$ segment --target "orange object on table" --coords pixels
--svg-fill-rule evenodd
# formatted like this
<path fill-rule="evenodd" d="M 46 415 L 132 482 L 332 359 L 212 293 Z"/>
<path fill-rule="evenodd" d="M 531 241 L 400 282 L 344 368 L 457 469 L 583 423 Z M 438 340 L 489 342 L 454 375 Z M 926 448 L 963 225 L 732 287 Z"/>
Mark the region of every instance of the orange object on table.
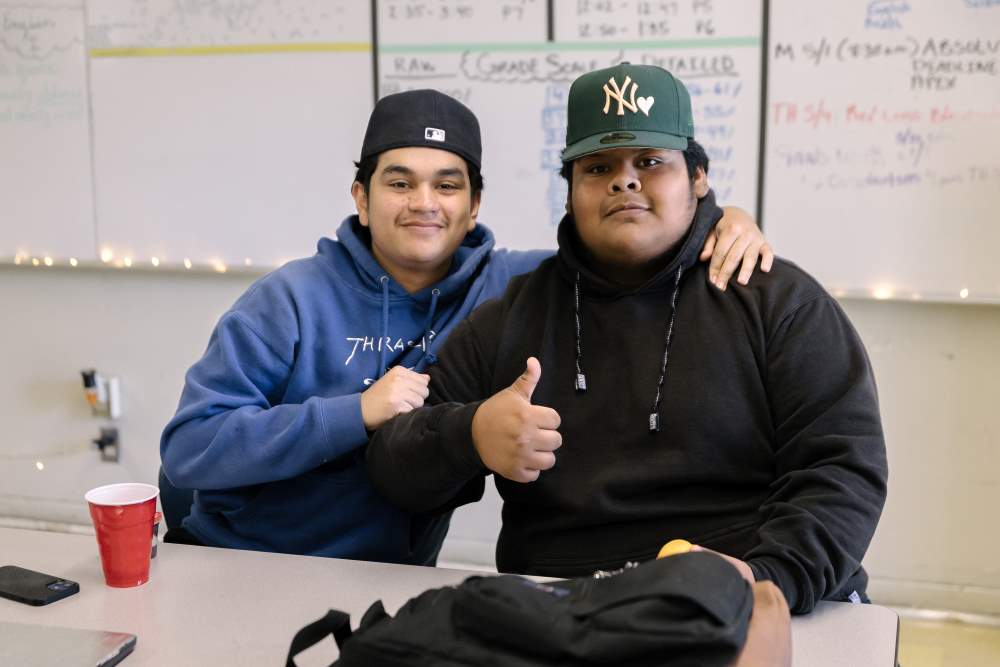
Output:
<path fill-rule="evenodd" d="M 685 539 L 675 539 L 666 543 L 660 550 L 657 556 L 657 560 L 666 557 L 691 551 L 693 545 Z"/>

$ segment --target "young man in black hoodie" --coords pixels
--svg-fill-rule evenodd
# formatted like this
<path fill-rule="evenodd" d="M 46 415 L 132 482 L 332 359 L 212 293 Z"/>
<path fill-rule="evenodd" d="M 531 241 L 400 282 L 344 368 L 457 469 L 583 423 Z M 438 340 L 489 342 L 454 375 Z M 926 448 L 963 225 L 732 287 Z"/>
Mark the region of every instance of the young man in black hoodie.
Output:
<path fill-rule="evenodd" d="M 662 68 L 625 64 L 579 77 L 570 90 L 564 172 L 571 184 L 567 215 L 559 227 L 559 254 L 510 284 L 503 298 L 483 305 L 454 330 L 431 370 L 429 406 L 388 421 L 369 444 L 366 458 L 373 483 L 389 500 L 411 512 L 446 510 L 482 497 L 484 475 L 493 472 L 504 504 L 496 561 L 502 571 L 567 577 L 652 558 L 667 539 L 682 538 L 725 555 L 749 580 L 773 580 L 795 613 L 807 613 L 820 599 L 862 600 L 868 578 L 860 564 L 880 516 L 886 493 L 887 466 L 873 374 L 863 344 L 835 300 L 797 266 L 783 260 L 751 284 L 722 292 L 709 286 L 697 252 L 720 212 L 708 187 L 708 158 L 694 139 L 690 99 L 684 86 Z"/>

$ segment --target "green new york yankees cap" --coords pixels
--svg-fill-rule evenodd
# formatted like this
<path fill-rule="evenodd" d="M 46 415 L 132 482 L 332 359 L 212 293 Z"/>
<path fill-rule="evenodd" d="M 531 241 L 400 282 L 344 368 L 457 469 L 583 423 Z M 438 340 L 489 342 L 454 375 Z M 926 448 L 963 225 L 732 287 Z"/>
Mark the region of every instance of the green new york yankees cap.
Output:
<path fill-rule="evenodd" d="M 687 148 L 687 140 L 695 135 L 690 96 L 684 85 L 665 69 L 648 65 L 635 65 L 624 62 L 616 66 L 583 74 L 572 83 L 568 98 L 566 147 L 562 153 L 562 161 L 567 162 L 591 153 L 616 148 L 659 148 L 683 150 Z"/>

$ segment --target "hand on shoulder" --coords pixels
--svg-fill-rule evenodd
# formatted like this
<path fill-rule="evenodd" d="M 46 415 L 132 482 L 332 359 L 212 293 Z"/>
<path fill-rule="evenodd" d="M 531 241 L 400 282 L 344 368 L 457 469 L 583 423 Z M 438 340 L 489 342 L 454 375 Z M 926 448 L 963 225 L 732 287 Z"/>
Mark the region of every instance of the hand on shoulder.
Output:
<path fill-rule="evenodd" d="M 760 258 L 760 270 L 765 273 L 770 271 L 774 258 L 773 250 L 750 214 L 738 207 L 725 207 L 723 216 L 709 234 L 699 258 L 702 262 L 710 259 L 708 275 L 709 281 L 723 292 L 737 267 L 741 268 L 736 281 L 746 286 Z"/>

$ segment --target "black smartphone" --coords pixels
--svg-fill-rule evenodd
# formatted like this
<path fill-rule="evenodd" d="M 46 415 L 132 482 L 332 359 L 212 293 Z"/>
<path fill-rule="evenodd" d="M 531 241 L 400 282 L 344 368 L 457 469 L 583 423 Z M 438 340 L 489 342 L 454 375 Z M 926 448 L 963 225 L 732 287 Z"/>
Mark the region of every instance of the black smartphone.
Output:
<path fill-rule="evenodd" d="M 67 597 L 79 592 L 79 583 L 51 575 L 11 565 L 0 566 L 0 597 L 35 606 L 41 606 Z"/>

